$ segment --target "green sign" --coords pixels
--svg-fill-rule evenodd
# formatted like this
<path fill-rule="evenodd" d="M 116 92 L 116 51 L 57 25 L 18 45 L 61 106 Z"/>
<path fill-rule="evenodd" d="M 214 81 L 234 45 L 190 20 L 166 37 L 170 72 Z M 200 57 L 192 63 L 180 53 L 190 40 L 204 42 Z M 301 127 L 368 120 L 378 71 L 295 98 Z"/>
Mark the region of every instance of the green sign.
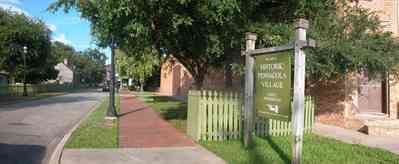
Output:
<path fill-rule="evenodd" d="M 285 51 L 283 52 L 278 52 L 270 54 L 260 55 L 255 57 L 255 65 L 254 69 L 255 79 L 255 108 L 258 117 L 269 118 L 288 121 L 291 120 L 291 59 L 292 51 Z"/>

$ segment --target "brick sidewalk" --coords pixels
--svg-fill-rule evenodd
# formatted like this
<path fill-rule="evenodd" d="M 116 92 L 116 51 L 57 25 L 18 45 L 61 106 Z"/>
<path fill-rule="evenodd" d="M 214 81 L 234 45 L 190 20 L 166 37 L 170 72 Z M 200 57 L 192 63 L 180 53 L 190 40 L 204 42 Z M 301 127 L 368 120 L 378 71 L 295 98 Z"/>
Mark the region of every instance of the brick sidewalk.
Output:
<path fill-rule="evenodd" d="M 127 92 L 121 92 L 120 102 L 120 106 L 119 129 L 119 146 L 122 148 L 140 148 L 163 147 L 175 147 L 190 146 L 194 146 L 193 140 L 191 140 L 182 133 L 178 131 L 168 123 L 162 119 L 160 115 L 147 106 L 141 101 L 136 98 L 131 94 Z"/>

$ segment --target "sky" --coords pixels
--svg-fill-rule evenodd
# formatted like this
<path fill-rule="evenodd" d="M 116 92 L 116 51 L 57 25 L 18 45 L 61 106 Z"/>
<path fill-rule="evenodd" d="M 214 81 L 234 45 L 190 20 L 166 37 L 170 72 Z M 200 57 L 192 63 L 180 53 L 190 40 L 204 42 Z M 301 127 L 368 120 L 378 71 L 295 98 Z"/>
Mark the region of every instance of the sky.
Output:
<path fill-rule="evenodd" d="M 90 34 L 90 24 L 87 20 L 81 19 L 78 12 L 72 11 L 68 13 L 64 13 L 62 10 L 55 13 L 51 13 L 46 10 L 48 6 L 57 0 L 0 0 L 0 7 L 22 13 L 31 17 L 35 18 L 40 19 L 45 22 L 48 27 L 52 32 L 52 41 L 59 41 L 74 47 L 78 51 L 82 51 L 88 48 L 97 48 Z M 109 59 L 110 53 L 110 49 L 103 49 L 102 51 L 106 54 Z M 106 62 L 109 63 L 109 60 Z"/>

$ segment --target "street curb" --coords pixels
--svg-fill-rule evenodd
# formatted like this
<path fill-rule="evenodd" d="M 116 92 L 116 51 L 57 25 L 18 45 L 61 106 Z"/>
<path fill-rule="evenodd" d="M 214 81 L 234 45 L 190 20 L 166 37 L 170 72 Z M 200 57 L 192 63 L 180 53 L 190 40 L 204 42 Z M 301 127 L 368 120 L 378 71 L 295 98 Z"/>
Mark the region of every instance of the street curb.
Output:
<path fill-rule="evenodd" d="M 62 138 L 61 140 L 56 146 L 55 150 L 51 153 L 49 162 L 47 163 L 50 164 L 60 164 L 63 150 L 66 143 L 72 134 L 80 125 L 84 120 L 89 117 L 91 113 L 92 113 L 103 103 L 104 99 L 104 97 L 98 104 L 94 105 L 90 111 L 79 120 Z"/>

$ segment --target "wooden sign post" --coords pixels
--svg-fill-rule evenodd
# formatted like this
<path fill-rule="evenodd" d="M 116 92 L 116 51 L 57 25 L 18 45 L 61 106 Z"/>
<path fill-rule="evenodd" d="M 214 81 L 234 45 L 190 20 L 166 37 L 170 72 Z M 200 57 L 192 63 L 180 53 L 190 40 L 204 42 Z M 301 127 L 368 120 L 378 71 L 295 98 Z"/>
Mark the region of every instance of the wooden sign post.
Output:
<path fill-rule="evenodd" d="M 253 69 L 255 61 L 254 62 L 254 57 L 252 57 L 249 53 L 245 53 L 245 87 L 244 114 L 244 147 L 248 147 L 252 140 L 251 141 L 252 133 L 254 126 L 254 118 L 255 114 L 253 105 L 254 101 L 253 94 L 254 96 L 254 78 Z M 255 42 L 257 37 L 256 34 L 252 33 L 246 33 L 246 52 L 247 52 L 251 50 L 255 50 Z"/>
<path fill-rule="evenodd" d="M 244 128 L 244 145 L 248 146 L 251 141 L 252 132 L 254 128 L 255 113 L 253 109 L 256 109 L 256 116 L 287 121 L 292 121 L 293 143 L 292 149 L 293 153 L 292 164 L 299 164 L 301 159 L 304 124 L 304 111 L 305 89 L 305 57 L 304 48 L 316 46 L 313 40 L 307 41 L 306 34 L 306 30 L 308 26 L 308 20 L 300 19 L 295 23 L 296 33 L 296 40 L 286 45 L 268 48 L 259 49 L 255 49 L 255 45 L 256 35 L 251 33 L 247 33 L 246 38 L 246 49 L 245 54 L 246 58 L 245 73 L 245 77 Z M 291 57 L 294 57 L 294 79 L 293 86 L 291 85 Z M 291 92 L 293 87 L 293 95 Z M 291 99 L 294 102 L 291 104 Z"/>
<path fill-rule="evenodd" d="M 294 53 L 295 51 L 294 57 L 295 55 L 294 64 L 294 80 L 293 103 L 293 112 L 292 119 L 293 125 L 292 123 L 293 133 L 293 153 L 292 164 L 301 164 L 301 159 L 303 140 L 304 118 L 304 109 L 305 87 L 305 65 L 306 61 L 305 54 L 302 48 L 308 45 L 303 43 L 307 43 L 306 36 L 306 29 L 308 29 L 308 21 L 303 19 L 299 19 L 295 24 L 296 32 L 296 37 L 295 46 Z"/>

